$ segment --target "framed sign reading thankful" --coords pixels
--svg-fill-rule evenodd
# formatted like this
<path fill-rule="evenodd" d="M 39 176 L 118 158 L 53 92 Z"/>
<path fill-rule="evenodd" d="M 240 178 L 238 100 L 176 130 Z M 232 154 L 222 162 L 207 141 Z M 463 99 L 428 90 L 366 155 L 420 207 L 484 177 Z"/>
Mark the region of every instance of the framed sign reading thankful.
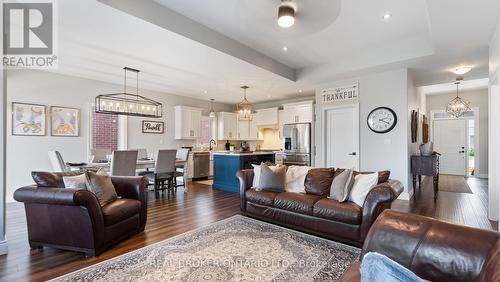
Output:
<path fill-rule="evenodd" d="M 161 134 L 165 133 L 164 132 L 164 122 L 160 121 L 153 121 L 143 120 L 142 123 L 142 133 Z"/>
<path fill-rule="evenodd" d="M 337 87 L 325 89 L 321 90 L 322 99 L 322 103 L 334 103 L 348 101 L 353 100 L 357 100 L 359 97 L 359 83 Z"/>

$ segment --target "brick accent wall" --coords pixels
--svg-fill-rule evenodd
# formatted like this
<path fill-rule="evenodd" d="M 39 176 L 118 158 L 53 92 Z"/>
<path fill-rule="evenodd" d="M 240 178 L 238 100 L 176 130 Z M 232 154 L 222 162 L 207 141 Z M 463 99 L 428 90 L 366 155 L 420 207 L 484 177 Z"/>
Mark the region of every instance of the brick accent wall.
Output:
<path fill-rule="evenodd" d="M 93 140 L 92 148 L 97 149 L 103 149 L 118 150 L 118 116 L 116 115 L 107 114 L 93 113 L 93 126 L 92 130 Z"/>

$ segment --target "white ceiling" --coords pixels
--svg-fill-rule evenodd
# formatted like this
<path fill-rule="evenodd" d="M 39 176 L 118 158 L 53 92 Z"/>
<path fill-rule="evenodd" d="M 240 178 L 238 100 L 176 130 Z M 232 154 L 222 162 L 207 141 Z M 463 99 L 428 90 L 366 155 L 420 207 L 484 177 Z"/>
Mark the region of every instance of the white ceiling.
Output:
<path fill-rule="evenodd" d="M 276 27 L 275 19 L 280 0 L 212 0 L 208 1 L 186 0 L 67 0 L 59 2 L 59 69 L 55 72 L 118 83 L 122 81 L 122 67 L 127 65 L 142 70 L 140 84 L 144 88 L 205 99 L 213 98 L 221 102 L 235 103 L 241 99 L 240 85 L 250 85 L 249 100 L 255 102 L 313 94 L 316 85 L 352 75 L 399 67 L 410 68 L 418 85 L 436 84 L 455 79 L 447 70 L 462 64 L 476 67 L 465 79 L 487 77 L 488 45 L 496 23 L 500 16 L 500 1 L 496 0 L 388 0 L 380 1 L 358 0 L 332 0 L 326 1 L 294 0 L 298 10 L 296 25 L 287 30 Z M 381 20 L 385 12 L 393 13 L 391 21 Z M 283 51 L 282 46 L 288 46 L 288 51 Z"/>
<path fill-rule="evenodd" d="M 422 93 L 424 95 L 436 95 L 448 93 L 452 92 L 456 92 L 456 84 L 449 82 L 451 83 L 446 83 L 430 85 L 426 86 L 418 87 L 419 93 Z M 460 83 L 459 88 L 459 92 L 470 90 L 487 89 L 488 85 L 489 78 L 482 78 L 484 79 L 479 79 L 465 80 Z"/>

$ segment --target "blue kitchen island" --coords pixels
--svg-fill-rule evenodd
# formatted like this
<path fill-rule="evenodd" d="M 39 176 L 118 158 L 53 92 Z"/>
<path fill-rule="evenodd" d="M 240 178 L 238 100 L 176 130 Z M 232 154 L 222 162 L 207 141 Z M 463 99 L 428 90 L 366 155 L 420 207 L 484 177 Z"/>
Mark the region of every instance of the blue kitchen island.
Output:
<path fill-rule="evenodd" d="M 239 184 L 235 174 L 242 169 L 251 169 L 253 164 L 259 164 L 262 162 L 269 161 L 274 162 L 274 153 L 270 152 L 217 152 L 213 154 L 213 164 L 214 170 L 213 187 L 219 190 L 233 192 L 239 192 Z"/>

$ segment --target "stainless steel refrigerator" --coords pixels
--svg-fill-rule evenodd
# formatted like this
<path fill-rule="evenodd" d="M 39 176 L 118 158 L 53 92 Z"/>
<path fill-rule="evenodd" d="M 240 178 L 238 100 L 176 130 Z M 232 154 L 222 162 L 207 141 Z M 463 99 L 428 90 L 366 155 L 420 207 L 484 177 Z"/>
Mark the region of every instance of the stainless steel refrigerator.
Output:
<path fill-rule="evenodd" d="M 283 164 L 288 165 L 296 165 L 311 166 L 311 123 L 298 123 L 296 124 L 283 124 L 283 138 L 284 142 L 283 147 L 284 154 L 283 155 Z"/>

